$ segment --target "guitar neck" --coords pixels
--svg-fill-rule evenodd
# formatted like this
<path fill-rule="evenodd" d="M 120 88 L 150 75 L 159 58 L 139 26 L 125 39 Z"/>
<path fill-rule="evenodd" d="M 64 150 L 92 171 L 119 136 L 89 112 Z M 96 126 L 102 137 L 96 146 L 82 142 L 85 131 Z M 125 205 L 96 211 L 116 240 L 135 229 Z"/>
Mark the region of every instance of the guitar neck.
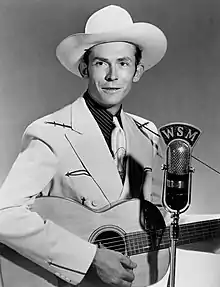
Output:
<path fill-rule="evenodd" d="M 127 233 L 125 237 L 127 249 L 129 255 L 134 255 L 167 248 L 171 247 L 170 234 L 170 228 L 166 226 L 166 228 L 154 231 L 148 230 L 147 232 L 143 231 L 137 232 Z M 179 235 L 177 243 L 178 246 L 197 242 L 215 238 L 220 235 L 220 219 L 212 219 L 214 220 L 209 220 L 198 222 L 183 224 L 179 226 Z"/>

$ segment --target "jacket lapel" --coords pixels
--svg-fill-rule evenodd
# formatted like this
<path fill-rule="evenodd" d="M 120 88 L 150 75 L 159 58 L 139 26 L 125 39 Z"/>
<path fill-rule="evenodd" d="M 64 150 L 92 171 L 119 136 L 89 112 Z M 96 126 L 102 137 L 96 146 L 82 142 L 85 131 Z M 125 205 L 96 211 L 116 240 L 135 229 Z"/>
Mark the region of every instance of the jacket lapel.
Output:
<path fill-rule="evenodd" d="M 142 186 L 145 179 L 144 176 L 146 176 L 146 170 L 151 170 L 152 166 L 153 151 L 152 146 L 150 142 L 140 131 L 131 117 L 126 114 L 127 113 L 122 112 L 121 115 L 122 122 L 126 136 L 127 144 L 127 155 L 126 176 L 123 191 L 120 196 L 121 198 L 126 197 L 139 197 L 141 190 L 140 190 Z"/>
<path fill-rule="evenodd" d="M 131 117 L 122 111 L 121 116 L 122 122 L 126 136 L 127 142 L 127 154 L 134 158 L 139 163 L 144 167 L 151 167 L 152 163 L 152 146 L 150 142 L 140 131 Z"/>
<path fill-rule="evenodd" d="M 118 171 L 103 135 L 96 122 L 86 105 L 84 100 L 81 96 L 79 99 L 72 104 L 72 121 L 73 131 L 69 130 L 66 135 L 72 146 L 86 169 L 98 186 L 100 190 L 109 202 L 117 200 L 120 194 L 123 187 Z"/>

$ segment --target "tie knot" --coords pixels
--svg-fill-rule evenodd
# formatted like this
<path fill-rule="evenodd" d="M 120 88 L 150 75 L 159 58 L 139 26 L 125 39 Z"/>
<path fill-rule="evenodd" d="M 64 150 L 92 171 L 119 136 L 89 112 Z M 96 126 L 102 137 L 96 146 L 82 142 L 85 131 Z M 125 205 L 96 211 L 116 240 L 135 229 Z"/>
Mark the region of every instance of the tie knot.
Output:
<path fill-rule="evenodd" d="M 117 117 L 115 116 L 113 116 L 113 122 L 115 126 L 115 127 L 122 128 L 119 122 Z"/>

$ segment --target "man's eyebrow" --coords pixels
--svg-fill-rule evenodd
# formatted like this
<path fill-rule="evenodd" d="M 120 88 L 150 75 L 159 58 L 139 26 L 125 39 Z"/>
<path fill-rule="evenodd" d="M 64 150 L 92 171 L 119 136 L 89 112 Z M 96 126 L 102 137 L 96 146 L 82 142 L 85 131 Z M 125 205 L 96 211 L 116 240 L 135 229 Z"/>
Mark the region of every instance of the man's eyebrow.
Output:
<path fill-rule="evenodd" d="M 109 59 L 107 58 L 97 56 L 95 57 L 94 57 L 92 61 L 101 60 L 99 61 L 109 62 Z M 122 61 L 132 61 L 132 59 L 128 56 L 124 56 L 126 57 L 121 57 L 116 60 L 119 61 L 121 62 Z"/>
<path fill-rule="evenodd" d="M 97 57 L 94 57 L 92 61 L 94 62 L 94 61 L 98 60 L 106 62 L 110 61 L 106 58 L 102 57 L 95 56 Z"/>
<path fill-rule="evenodd" d="M 132 60 L 129 56 L 125 56 L 125 57 L 118 58 L 117 60 L 120 61 L 132 61 Z"/>

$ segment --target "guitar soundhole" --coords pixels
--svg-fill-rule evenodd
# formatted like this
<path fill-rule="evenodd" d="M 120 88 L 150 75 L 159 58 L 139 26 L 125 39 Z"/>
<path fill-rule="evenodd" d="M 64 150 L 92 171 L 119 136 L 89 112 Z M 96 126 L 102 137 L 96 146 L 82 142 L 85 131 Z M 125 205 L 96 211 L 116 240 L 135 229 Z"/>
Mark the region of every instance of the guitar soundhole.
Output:
<path fill-rule="evenodd" d="M 123 237 L 118 233 L 114 231 L 105 231 L 97 235 L 94 241 L 94 243 L 98 245 L 98 247 L 105 247 L 105 248 L 120 252 L 124 254 L 125 254 L 125 243 Z"/>

